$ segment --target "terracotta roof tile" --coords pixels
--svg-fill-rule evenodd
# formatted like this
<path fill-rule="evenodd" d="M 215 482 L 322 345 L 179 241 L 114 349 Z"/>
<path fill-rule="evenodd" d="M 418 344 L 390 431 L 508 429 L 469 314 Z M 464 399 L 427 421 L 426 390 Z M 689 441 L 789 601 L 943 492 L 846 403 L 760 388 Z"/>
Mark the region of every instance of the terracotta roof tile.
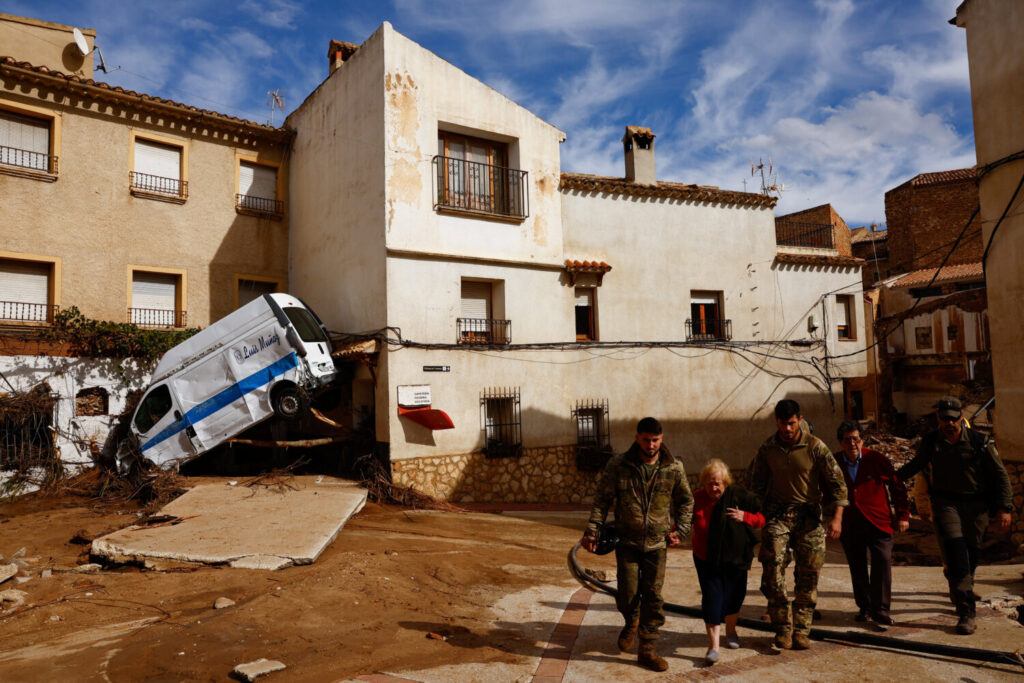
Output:
<path fill-rule="evenodd" d="M 659 197 L 709 203 L 717 203 L 729 205 L 744 205 L 770 208 L 775 206 L 778 199 L 755 193 L 725 190 L 702 185 L 660 181 L 653 185 L 638 184 L 622 178 L 576 173 L 561 173 L 560 190 L 576 190 L 584 192 L 637 196 Z"/>
<path fill-rule="evenodd" d="M 653 139 L 655 135 L 649 127 L 627 125 L 626 128 L 625 137 L 637 137 Z"/>
<path fill-rule="evenodd" d="M 255 133 L 278 139 L 290 137 L 291 133 L 286 129 L 263 124 L 181 103 L 171 100 L 129 90 L 91 79 L 50 69 L 45 66 L 38 66 L 6 56 L 0 56 L 0 73 L 9 73 L 16 78 L 35 75 L 48 80 L 64 81 L 68 88 L 92 88 L 109 91 L 112 97 L 139 105 L 153 104 L 178 109 L 183 116 L 200 116 L 213 123 L 219 123 L 224 126 L 232 126 L 243 127 Z"/>
<path fill-rule="evenodd" d="M 803 265 L 838 266 L 849 267 L 859 267 L 863 266 L 865 262 L 863 259 L 840 255 L 800 254 L 785 252 L 778 252 L 775 258 L 776 262 Z"/>
<path fill-rule="evenodd" d="M 599 273 L 609 272 L 612 268 L 609 264 L 603 261 L 577 260 L 566 259 L 565 264 L 565 270 L 579 272 L 601 272 Z"/>
<path fill-rule="evenodd" d="M 984 279 L 984 270 L 981 262 L 963 264 L 949 265 L 943 267 L 935 279 L 935 284 L 951 282 L 978 281 Z M 891 286 L 900 288 L 926 286 L 931 282 L 936 272 L 936 268 L 930 268 L 910 272 L 894 282 Z"/>
<path fill-rule="evenodd" d="M 928 185 L 949 182 L 973 179 L 977 176 L 977 169 L 973 167 L 968 168 L 918 174 L 908 182 L 915 186 Z"/>
<path fill-rule="evenodd" d="M 875 230 L 873 231 L 863 227 L 854 229 L 851 233 L 851 243 L 874 242 L 883 241 L 887 240 L 887 230 Z"/>

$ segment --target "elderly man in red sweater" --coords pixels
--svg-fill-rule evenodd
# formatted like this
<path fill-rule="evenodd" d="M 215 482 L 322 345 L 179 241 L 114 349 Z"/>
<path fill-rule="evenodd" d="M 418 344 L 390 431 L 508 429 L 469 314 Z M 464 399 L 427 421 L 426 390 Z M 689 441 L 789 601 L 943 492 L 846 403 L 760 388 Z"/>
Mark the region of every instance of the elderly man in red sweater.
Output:
<path fill-rule="evenodd" d="M 844 516 L 840 540 L 845 552 L 850 570 L 855 601 L 859 611 L 855 619 L 864 623 L 869 617 L 880 626 L 892 625 L 893 621 L 889 613 L 891 598 L 891 558 L 893 546 L 894 522 L 897 530 L 901 533 L 908 528 L 910 515 L 908 494 L 905 485 L 896 477 L 894 469 L 887 457 L 876 451 L 863 447 L 859 424 L 854 421 L 845 421 L 839 426 L 837 435 L 842 447 L 842 454 L 837 460 L 845 479 L 850 503 Z M 867 557 L 870 553 L 871 563 L 869 577 Z"/>

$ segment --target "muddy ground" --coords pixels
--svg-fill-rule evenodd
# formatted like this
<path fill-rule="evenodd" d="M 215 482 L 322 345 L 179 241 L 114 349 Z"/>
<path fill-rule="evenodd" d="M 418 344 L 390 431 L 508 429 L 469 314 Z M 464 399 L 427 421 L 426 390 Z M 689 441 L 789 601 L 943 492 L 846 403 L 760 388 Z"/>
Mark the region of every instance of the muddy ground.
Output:
<path fill-rule="evenodd" d="M 16 588 L 29 594 L 21 610 L 0 619 L 0 679 L 7 681 L 227 680 L 235 665 L 264 657 L 288 663 L 288 670 L 273 674 L 273 680 L 338 680 L 379 671 L 427 668 L 454 661 L 496 662 L 539 653 L 544 644 L 518 630 L 493 628 L 489 607 L 504 596 L 538 584 L 572 583 L 565 567 L 565 553 L 581 533 L 574 527 L 523 522 L 512 535 L 507 519 L 482 513 L 426 512 L 368 503 L 315 563 L 274 572 L 212 567 L 166 566 L 162 572 L 127 566 L 91 574 L 67 573 L 84 559 L 84 546 L 70 542 L 80 529 L 89 538 L 136 522 L 136 508 L 93 504 L 77 498 L 28 499 L 0 506 L 0 554 L 7 558 L 24 546 L 31 580 L 19 585 L 7 580 L 0 589 Z M 213 602 L 223 596 L 235 601 L 236 605 L 215 611 Z M 40 575 L 47 567 L 54 571 L 48 579 Z M 434 632 L 447 640 L 427 637 Z"/>

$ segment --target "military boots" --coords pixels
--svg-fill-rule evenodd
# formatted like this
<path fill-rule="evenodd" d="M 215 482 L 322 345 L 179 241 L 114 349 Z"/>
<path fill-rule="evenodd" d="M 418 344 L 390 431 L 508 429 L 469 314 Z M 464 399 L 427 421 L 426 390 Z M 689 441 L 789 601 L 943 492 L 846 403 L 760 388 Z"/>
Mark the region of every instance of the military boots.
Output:
<path fill-rule="evenodd" d="M 653 671 L 662 672 L 668 670 L 668 664 L 666 660 L 658 655 L 655 650 L 655 641 L 649 640 L 642 640 L 639 646 L 638 659 L 638 663 L 642 666 Z"/>
<path fill-rule="evenodd" d="M 618 636 L 617 645 L 620 651 L 627 652 L 632 648 L 637 634 L 638 626 L 638 621 L 631 621 L 625 625 Z"/>

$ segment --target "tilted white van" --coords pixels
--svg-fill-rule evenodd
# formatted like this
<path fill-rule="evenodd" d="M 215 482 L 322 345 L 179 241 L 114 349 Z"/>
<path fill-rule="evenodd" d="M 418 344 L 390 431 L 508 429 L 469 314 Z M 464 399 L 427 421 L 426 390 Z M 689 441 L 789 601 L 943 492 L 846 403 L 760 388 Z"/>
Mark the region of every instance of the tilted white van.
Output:
<path fill-rule="evenodd" d="M 260 296 L 166 352 L 155 369 L 151 383 L 134 414 L 130 426 L 144 458 L 161 467 L 172 467 L 207 451 L 275 414 L 290 421 L 301 416 L 307 407 L 308 396 L 337 377 L 329 339 L 320 319 L 298 298 L 281 292 Z"/>

